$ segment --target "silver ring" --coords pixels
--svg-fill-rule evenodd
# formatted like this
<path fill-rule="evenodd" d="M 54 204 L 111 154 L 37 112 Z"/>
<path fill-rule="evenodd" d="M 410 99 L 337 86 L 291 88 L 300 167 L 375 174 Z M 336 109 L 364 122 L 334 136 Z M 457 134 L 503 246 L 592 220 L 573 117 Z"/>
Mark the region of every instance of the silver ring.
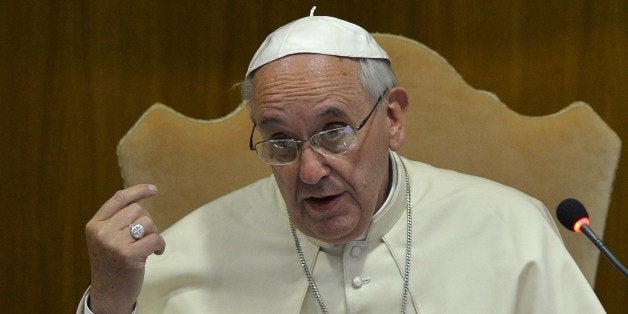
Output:
<path fill-rule="evenodd" d="M 133 238 L 137 240 L 141 239 L 144 235 L 145 230 L 143 225 L 139 224 L 133 224 L 129 226 L 130 229 L 130 233 Z"/>

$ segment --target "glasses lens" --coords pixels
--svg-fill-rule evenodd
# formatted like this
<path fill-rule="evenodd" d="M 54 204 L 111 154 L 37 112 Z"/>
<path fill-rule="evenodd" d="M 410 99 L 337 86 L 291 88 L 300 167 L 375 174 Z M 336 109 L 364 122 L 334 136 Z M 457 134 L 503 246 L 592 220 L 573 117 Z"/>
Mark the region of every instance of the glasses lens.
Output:
<path fill-rule="evenodd" d="M 310 141 L 314 147 L 321 151 L 324 154 L 339 154 L 344 153 L 355 144 L 357 136 L 354 128 L 348 126 L 345 127 L 333 129 L 321 132 L 313 136 Z"/>
<path fill-rule="evenodd" d="M 264 142 L 258 143 L 255 147 L 258 154 L 264 162 L 273 165 L 278 165 L 290 163 L 296 159 L 298 150 L 298 144 L 295 140 L 287 139 L 285 140 L 272 140 Z"/>

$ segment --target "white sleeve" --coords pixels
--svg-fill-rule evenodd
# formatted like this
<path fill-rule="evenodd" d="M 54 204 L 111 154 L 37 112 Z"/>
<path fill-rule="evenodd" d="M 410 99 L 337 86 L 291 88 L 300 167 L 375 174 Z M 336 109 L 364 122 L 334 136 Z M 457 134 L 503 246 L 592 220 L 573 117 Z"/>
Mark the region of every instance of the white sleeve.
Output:
<path fill-rule="evenodd" d="M 89 307 L 89 292 L 87 292 L 86 295 L 84 304 L 83 309 L 83 314 L 94 314 Z"/>
<path fill-rule="evenodd" d="M 94 314 L 90 308 L 89 307 L 89 299 L 90 295 L 89 292 L 89 288 L 84 294 L 81 300 L 77 309 L 77 314 Z M 136 305 L 135 307 L 135 304 L 133 309 L 132 314 L 137 314 Z"/>

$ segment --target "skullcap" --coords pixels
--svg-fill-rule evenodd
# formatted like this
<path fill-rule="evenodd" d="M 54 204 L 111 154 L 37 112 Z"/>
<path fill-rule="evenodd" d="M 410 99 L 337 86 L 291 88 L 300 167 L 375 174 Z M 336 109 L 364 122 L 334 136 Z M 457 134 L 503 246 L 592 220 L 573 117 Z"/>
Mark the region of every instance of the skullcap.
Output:
<path fill-rule="evenodd" d="M 390 62 L 388 55 L 368 32 L 359 26 L 343 20 L 327 16 L 309 16 L 294 21 L 279 28 L 269 35 L 258 49 L 251 61 L 245 76 L 246 78 L 255 70 L 268 63 L 292 54 L 307 53 L 320 54 L 344 57 L 385 59 Z"/>

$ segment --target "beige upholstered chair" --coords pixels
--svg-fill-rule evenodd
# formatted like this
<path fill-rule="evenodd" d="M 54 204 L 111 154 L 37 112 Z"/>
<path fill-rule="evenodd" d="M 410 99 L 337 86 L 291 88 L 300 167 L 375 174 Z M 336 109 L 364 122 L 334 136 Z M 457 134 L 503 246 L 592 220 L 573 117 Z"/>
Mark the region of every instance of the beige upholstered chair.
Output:
<path fill-rule="evenodd" d="M 376 38 L 389 53 L 400 84 L 408 89 L 411 99 L 408 121 L 408 132 L 402 155 L 438 166 L 485 177 L 517 188 L 543 201 L 552 213 L 559 202 L 568 197 L 575 197 L 585 204 L 594 218 L 592 227 L 599 233 L 603 232 L 614 175 L 620 152 L 620 140 L 588 105 L 576 102 L 557 114 L 541 117 L 522 116 L 510 110 L 493 94 L 475 89 L 468 85 L 441 56 L 419 43 L 399 36 L 377 34 Z M 163 105 L 157 104 L 150 108 L 120 142 L 118 149 L 119 161 L 125 185 L 150 182 L 159 185 L 160 194 L 144 203 L 162 230 L 190 211 L 209 201 L 270 174 L 270 170 L 247 147 L 251 125 L 247 109 L 240 107 L 227 117 L 206 121 L 188 118 Z M 590 243 L 563 230 L 563 237 L 568 248 L 589 281 L 593 286 L 599 254 Z"/>

